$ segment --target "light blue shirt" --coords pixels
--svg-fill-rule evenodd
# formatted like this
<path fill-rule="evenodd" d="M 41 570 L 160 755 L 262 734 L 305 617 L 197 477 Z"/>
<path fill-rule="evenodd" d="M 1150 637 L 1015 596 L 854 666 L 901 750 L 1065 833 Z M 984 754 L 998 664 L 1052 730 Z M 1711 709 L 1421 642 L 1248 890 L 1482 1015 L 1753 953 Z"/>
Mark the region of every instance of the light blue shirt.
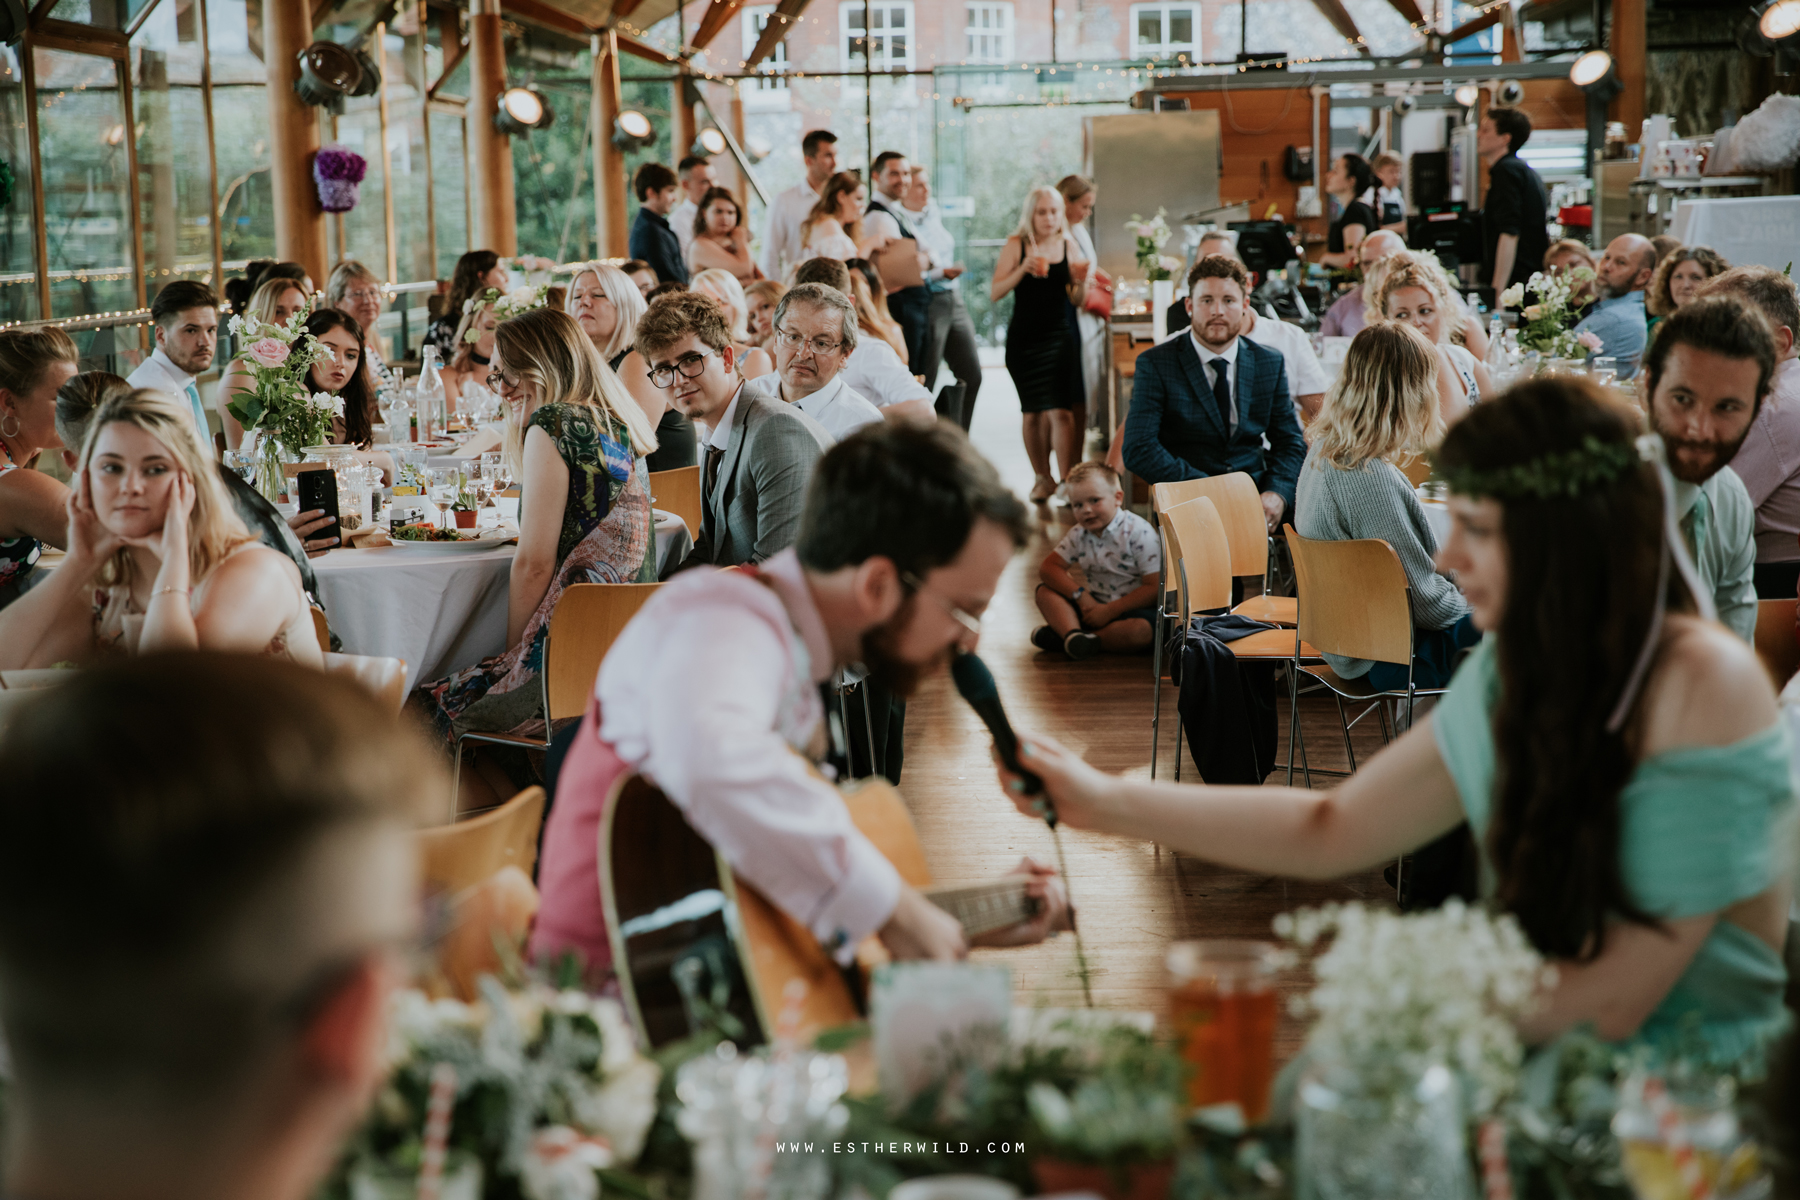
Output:
<path fill-rule="evenodd" d="M 1643 291 L 1634 291 L 1624 296 L 1599 301 L 1593 311 L 1575 327 L 1575 333 L 1592 332 L 1601 339 L 1602 348 L 1595 355 L 1617 357 L 1619 378 L 1629 378 L 1635 375 L 1647 341 L 1647 318 Z"/>
<path fill-rule="evenodd" d="M 1754 645 L 1758 606 L 1754 584 L 1755 546 L 1754 536 L 1755 508 L 1741 479 L 1728 465 L 1700 485 L 1676 481 L 1674 495 L 1680 528 L 1687 541 L 1701 586 L 1710 589 L 1719 620 L 1749 644 Z"/>

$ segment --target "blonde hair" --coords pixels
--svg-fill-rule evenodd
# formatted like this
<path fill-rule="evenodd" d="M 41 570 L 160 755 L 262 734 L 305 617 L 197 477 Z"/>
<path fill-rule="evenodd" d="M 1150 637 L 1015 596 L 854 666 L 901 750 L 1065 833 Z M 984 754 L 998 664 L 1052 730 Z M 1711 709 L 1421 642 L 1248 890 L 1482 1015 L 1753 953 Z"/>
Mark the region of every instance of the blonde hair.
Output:
<path fill-rule="evenodd" d="M 1415 328 L 1398 322 L 1382 321 L 1368 326 L 1354 337 L 1340 375 L 1328 393 L 1320 416 L 1311 427 L 1312 443 L 1321 462 L 1343 470 L 1353 470 L 1373 460 L 1422 451 L 1441 437 L 1443 427 L 1437 398 L 1438 351 Z"/>
<path fill-rule="evenodd" d="M 79 366 L 79 351 L 67 333 L 57 326 L 31 330 L 17 328 L 0 331 L 0 387 L 9 391 L 16 397 L 24 397 L 43 383 L 47 373 L 54 363 L 65 362 Z"/>
<path fill-rule="evenodd" d="M 326 298 L 331 306 L 339 308 L 355 282 L 379 283 L 378 278 L 370 268 L 355 259 L 345 259 L 337 264 L 329 275 L 326 290 Z"/>
<path fill-rule="evenodd" d="M 886 310 L 884 294 L 878 302 L 863 273 L 854 269 L 849 272 L 850 296 L 856 311 L 858 325 L 899 349 L 904 363 L 904 332 Z"/>
<path fill-rule="evenodd" d="M 265 280 L 257 287 L 246 305 L 246 314 L 262 323 L 275 324 L 273 315 L 278 299 L 290 289 L 300 292 L 304 300 L 308 296 L 305 287 L 299 282 L 290 278 L 282 277 Z"/>
<path fill-rule="evenodd" d="M 508 318 L 495 327 L 495 352 L 508 371 L 536 386 L 542 404 L 559 403 L 592 407 L 626 428 L 634 457 L 642 457 L 658 448 L 654 426 L 572 317 L 558 309 L 539 308 Z M 509 407 L 506 415 L 504 454 L 516 473 L 522 470 L 524 430 Z"/>
<path fill-rule="evenodd" d="M 569 288 L 571 292 L 583 274 L 593 274 L 601 291 L 614 306 L 618 318 L 613 332 L 604 345 L 595 347 L 600 357 L 608 362 L 622 352 L 632 350 L 638 324 L 647 309 L 647 304 L 634 282 L 617 266 L 601 262 L 590 262 L 579 265 L 571 274 Z"/>
<path fill-rule="evenodd" d="M 1392 297 L 1398 291 L 1407 288 L 1419 288 L 1433 296 L 1438 303 L 1440 314 L 1438 343 L 1449 344 L 1453 321 L 1460 325 L 1460 309 L 1453 308 L 1445 296 L 1444 290 L 1427 266 L 1408 257 L 1385 272 L 1373 300 L 1365 302 L 1372 306 L 1371 313 L 1376 320 L 1392 320 L 1387 311 Z"/>
<path fill-rule="evenodd" d="M 82 445 L 78 471 L 87 471 L 102 430 L 114 423 L 126 423 L 144 431 L 164 446 L 194 485 L 195 501 L 189 517 L 189 578 L 196 587 L 237 545 L 256 540 L 238 516 L 209 453 L 202 448 L 196 436 L 191 409 L 166 391 L 142 387 L 104 401 L 93 414 Z M 135 564 L 128 549 L 122 548 L 100 568 L 97 578 L 102 587 L 132 584 Z"/>
<path fill-rule="evenodd" d="M 1014 234 L 1020 239 L 1022 249 L 1036 245 L 1036 239 L 1033 233 L 1034 215 L 1037 204 L 1042 197 L 1049 196 L 1055 200 L 1058 211 L 1058 230 L 1052 237 L 1052 241 L 1069 236 L 1069 228 L 1066 217 L 1066 205 L 1062 194 L 1056 187 L 1045 185 L 1031 189 L 1026 195 L 1022 210 L 1020 223 Z"/>
<path fill-rule="evenodd" d="M 690 279 L 690 290 L 710 289 L 717 294 L 713 296 L 725 313 L 732 338 L 737 342 L 744 342 L 748 338 L 747 321 L 749 304 L 741 284 L 734 274 L 721 268 L 710 268 L 699 272 Z"/>

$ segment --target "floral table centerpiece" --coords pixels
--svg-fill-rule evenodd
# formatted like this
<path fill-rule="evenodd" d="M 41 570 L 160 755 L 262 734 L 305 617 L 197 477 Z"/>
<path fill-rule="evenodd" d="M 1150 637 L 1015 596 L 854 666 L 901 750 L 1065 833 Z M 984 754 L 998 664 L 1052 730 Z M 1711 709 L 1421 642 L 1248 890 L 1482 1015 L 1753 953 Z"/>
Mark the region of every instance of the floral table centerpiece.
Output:
<path fill-rule="evenodd" d="M 1502 306 L 1516 308 L 1522 303 L 1527 289 L 1537 295 L 1538 302 L 1522 309 L 1518 341 L 1521 346 L 1549 358 L 1576 359 L 1603 348 L 1600 339 L 1590 332 L 1575 333 L 1574 328 L 1579 322 L 1575 295 L 1582 285 L 1596 278 L 1594 270 L 1587 267 L 1578 267 L 1551 276 L 1539 271 L 1531 276 L 1527 285 L 1514 284 L 1503 291 L 1499 299 Z"/>
<path fill-rule="evenodd" d="M 285 489 L 284 462 L 299 460 L 305 448 L 329 441 L 333 418 L 343 415 L 343 399 L 323 392 L 309 393 L 306 383 L 310 369 L 330 352 L 304 328 L 312 307 L 308 304 L 279 326 L 245 315 L 233 315 L 228 326 L 246 346 L 239 357 L 251 373 L 251 387 L 234 395 L 226 409 L 256 440 L 258 490 L 273 504 Z"/>
<path fill-rule="evenodd" d="M 1135 213 L 1125 224 L 1125 229 L 1136 237 L 1136 261 L 1150 282 L 1171 280 L 1173 272 L 1181 269 L 1182 264 L 1179 259 L 1162 254 L 1161 250 L 1172 234 L 1166 220 L 1166 208 L 1159 208 L 1155 216 L 1147 220 Z"/>

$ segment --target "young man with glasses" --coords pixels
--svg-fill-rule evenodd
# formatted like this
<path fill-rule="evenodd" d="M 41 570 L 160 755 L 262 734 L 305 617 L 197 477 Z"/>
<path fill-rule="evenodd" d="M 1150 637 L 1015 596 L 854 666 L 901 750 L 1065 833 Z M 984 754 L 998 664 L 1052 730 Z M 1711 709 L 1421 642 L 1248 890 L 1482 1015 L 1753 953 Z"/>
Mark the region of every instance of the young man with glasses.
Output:
<path fill-rule="evenodd" d="M 539 960 L 576 950 L 596 977 L 612 964 L 598 884 L 597 832 L 612 785 L 627 772 L 649 776 L 737 872 L 847 964 L 863 938 L 873 934 L 899 959 L 960 959 L 969 945 L 959 924 L 898 878 L 893 867 L 856 828 L 832 787 L 806 765 L 826 750 L 826 710 L 820 687 L 842 668 L 859 663 L 873 680 L 903 696 L 960 650 L 974 649 L 983 614 L 1010 559 L 1031 535 L 1028 512 L 956 427 L 880 422 L 858 431 L 826 453 L 815 474 L 797 545 L 751 571 L 689 573 L 659 589 L 615 643 L 601 666 L 593 696 L 561 771 L 540 867 L 542 898 L 531 945 Z M 1066 900 L 1049 869 L 1027 860 L 1018 869 L 1045 904 L 1036 919 L 981 938 L 990 946 L 1032 943 L 1069 924 Z"/>
<path fill-rule="evenodd" d="M 880 410 L 844 382 L 841 373 L 857 344 L 858 333 L 854 307 L 844 294 L 818 284 L 801 284 L 788 291 L 778 304 L 772 322 L 776 346 L 776 371 L 745 383 L 746 390 L 794 405 L 819 423 L 835 443 L 865 425 L 883 421 Z"/>
<path fill-rule="evenodd" d="M 807 485 L 815 464 L 833 438 L 802 410 L 745 389 L 724 317 L 715 302 L 694 292 L 672 294 L 651 307 L 638 325 L 635 346 L 650 369 L 650 383 L 667 393 L 674 407 L 702 426 L 702 486 L 704 507 L 702 528 L 695 532 L 695 545 L 680 569 L 705 564 L 728 566 L 760 562 L 794 543 Z"/>

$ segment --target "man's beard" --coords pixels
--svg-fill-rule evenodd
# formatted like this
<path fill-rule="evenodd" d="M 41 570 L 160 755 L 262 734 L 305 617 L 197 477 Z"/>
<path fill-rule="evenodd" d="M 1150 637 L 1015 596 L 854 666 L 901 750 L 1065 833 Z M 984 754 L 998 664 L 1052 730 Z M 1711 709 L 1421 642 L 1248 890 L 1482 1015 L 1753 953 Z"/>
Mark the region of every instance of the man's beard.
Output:
<path fill-rule="evenodd" d="M 1594 282 L 1596 297 L 1602 300 L 1612 300 L 1625 297 L 1635 290 L 1629 283 L 1621 286 L 1615 285 L 1601 277 L 1597 277 Z"/>
<path fill-rule="evenodd" d="M 1750 425 L 1746 425 L 1744 433 L 1732 441 L 1695 440 L 1678 437 L 1664 430 L 1652 408 L 1652 427 L 1665 442 L 1667 462 L 1672 475 L 1678 480 L 1696 485 L 1704 483 L 1731 461 L 1748 436 Z M 1698 467 L 1684 461 L 1679 454 L 1681 450 L 1707 451 L 1711 455 Z"/>
<path fill-rule="evenodd" d="M 948 650 L 923 663 L 908 660 L 899 655 L 896 648 L 900 632 L 910 622 L 917 597 L 910 594 L 889 620 L 865 633 L 861 640 L 861 661 L 870 682 L 903 699 L 911 697 L 924 677 L 934 672 L 948 660 Z"/>

